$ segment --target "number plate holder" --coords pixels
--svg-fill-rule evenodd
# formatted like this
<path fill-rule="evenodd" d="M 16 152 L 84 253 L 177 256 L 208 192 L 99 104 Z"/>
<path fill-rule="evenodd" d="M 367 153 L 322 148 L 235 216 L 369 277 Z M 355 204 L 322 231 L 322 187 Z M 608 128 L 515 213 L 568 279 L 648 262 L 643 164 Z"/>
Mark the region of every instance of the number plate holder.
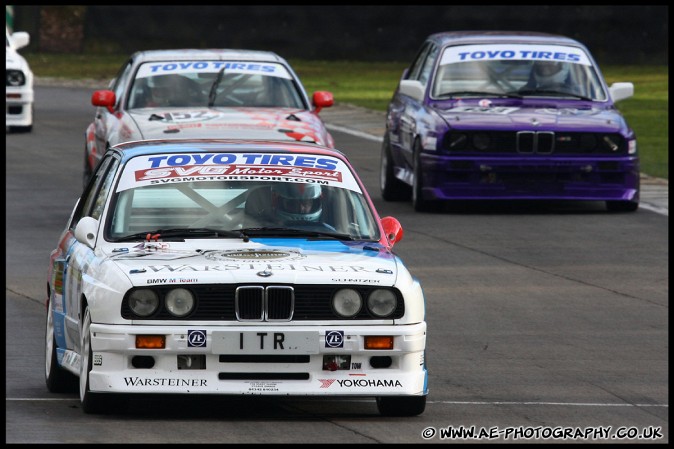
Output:
<path fill-rule="evenodd" d="M 228 355 L 237 354 L 258 355 L 267 354 L 317 354 L 319 345 L 319 333 L 315 331 L 278 331 L 262 329 L 250 331 L 212 331 L 212 353 Z"/>

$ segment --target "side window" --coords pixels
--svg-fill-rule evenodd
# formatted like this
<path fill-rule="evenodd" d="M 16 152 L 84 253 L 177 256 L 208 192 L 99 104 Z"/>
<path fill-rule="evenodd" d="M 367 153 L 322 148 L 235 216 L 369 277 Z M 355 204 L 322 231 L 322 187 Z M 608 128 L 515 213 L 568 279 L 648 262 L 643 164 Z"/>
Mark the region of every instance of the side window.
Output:
<path fill-rule="evenodd" d="M 427 84 L 430 78 L 435 65 L 439 50 L 438 46 L 432 45 L 427 55 L 420 72 L 418 79 L 423 85 Z"/>
<path fill-rule="evenodd" d="M 406 79 L 414 80 L 418 79 L 419 75 L 421 71 L 427 55 L 431 47 L 432 43 L 424 43 L 412 64 L 408 73 Z"/>
<path fill-rule="evenodd" d="M 105 157 L 94 174 L 92 179 L 87 188 L 83 193 L 78 205 L 77 209 L 73 215 L 69 228 L 73 229 L 82 217 L 91 215 L 92 208 L 99 196 L 98 193 L 102 185 L 108 183 L 108 190 L 111 180 L 107 180 L 114 176 L 115 171 L 109 168 L 118 166 L 118 160 L 110 155 Z"/>
<path fill-rule="evenodd" d="M 115 106 L 119 107 L 121 101 L 126 87 L 128 84 L 128 79 L 130 76 L 133 63 L 133 60 L 129 60 L 120 70 L 115 78 L 111 87 L 111 90 L 113 90 L 116 96 L 117 105 Z"/>
<path fill-rule="evenodd" d="M 90 216 L 98 220 L 100 219 L 113 182 L 119 164 L 119 160 L 115 158 L 108 158 L 112 159 L 107 170 L 97 194 Z"/>

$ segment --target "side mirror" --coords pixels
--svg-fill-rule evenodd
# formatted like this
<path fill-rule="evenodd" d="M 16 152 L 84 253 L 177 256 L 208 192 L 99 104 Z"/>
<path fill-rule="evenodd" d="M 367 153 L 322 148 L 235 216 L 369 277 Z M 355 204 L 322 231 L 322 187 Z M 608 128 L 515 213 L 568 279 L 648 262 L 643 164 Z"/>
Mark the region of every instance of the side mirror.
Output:
<path fill-rule="evenodd" d="M 619 83 L 614 83 L 609 87 L 609 91 L 612 98 L 613 102 L 617 102 L 624 99 L 628 98 L 634 95 L 634 87 L 633 83 L 629 82 L 617 82 Z"/>
<path fill-rule="evenodd" d="M 327 91 L 318 91 L 313 94 L 313 103 L 316 109 L 316 113 L 319 113 L 322 108 L 332 106 L 334 103 L 334 98 L 332 93 Z"/>
<path fill-rule="evenodd" d="M 409 96 L 418 101 L 422 100 L 424 95 L 425 89 L 421 82 L 414 80 L 401 80 L 399 87 L 399 93 Z"/>
<path fill-rule="evenodd" d="M 17 32 L 11 33 L 11 39 L 14 45 L 15 49 L 19 49 L 25 47 L 29 44 L 30 40 L 29 33 L 21 31 Z"/>
<path fill-rule="evenodd" d="M 381 219 L 381 223 L 387 238 L 391 245 L 391 246 L 403 239 L 403 229 L 400 223 L 395 217 L 388 216 Z"/>
<path fill-rule="evenodd" d="M 92 93 L 91 101 L 92 105 L 102 107 L 106 107 L 109 112 L 112 113 L 114 112 L 114 107 L 116 100 L 116 96 L 114 92 L 110 90 L 99 90 Z"/>
<path fill-rule="evenodd" d="M 75 228 L 74 235 L 77 241 L 88 246 L 89 248 L 93 249 L 96 241 L 97 234 L 99 222 L 95 219 L 87 216 L 80 219 L 78 223 Z"/>

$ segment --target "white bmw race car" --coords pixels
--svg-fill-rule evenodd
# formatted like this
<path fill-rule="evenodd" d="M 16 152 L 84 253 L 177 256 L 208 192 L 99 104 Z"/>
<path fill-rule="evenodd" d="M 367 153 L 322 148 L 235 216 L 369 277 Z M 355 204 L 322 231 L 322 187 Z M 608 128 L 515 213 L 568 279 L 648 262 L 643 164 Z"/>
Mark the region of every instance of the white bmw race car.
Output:
<path fill-rule="evenodd" d="M 419 283 L 391 248 L 404 236 L 399 222 L 393 217 L 380 218 L 369 196 L 346 157 L 336 150 L 304 142 L 227 140 L 166 140 L 123 143 L 107 151 L 75 208 L 51 256 L 48 279 L 45 360 L 46 385 L 52 393 L 79 389 L 82 408 L 88 413 L 104 412 L 125 394 L 198 394 L 351 397 L 374 397 L 382 415 L 409 416 L 421 414 L 425 409 L 428 381 L 425 359 L 426 330 L 424 297 Z"/>
<path fill-rule="evenodd" d="M 19 54 L 18 50 L 27 46 L 30 38 L 28 32 L 18 32 L 10 33 L 6 26 L 6 126 L 10 131 L 25 132 L 31 132 L 33 124 L 33 103 L 34 99 L 33 82 L 33 74 L 25 58 Z"/>

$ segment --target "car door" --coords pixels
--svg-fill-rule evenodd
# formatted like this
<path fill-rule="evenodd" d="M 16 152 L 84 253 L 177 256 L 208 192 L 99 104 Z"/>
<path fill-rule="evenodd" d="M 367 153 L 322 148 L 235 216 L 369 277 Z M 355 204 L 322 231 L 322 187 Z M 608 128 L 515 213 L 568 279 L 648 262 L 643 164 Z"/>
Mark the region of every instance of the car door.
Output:
<path fill-rule="evenodd" d="M 98 220 L 101 218 L 103 210 L 108 198 L 116 170 L 119 164 L 119 159 L 116 155 L 107 154 L 94 174 L 94 179 L 80 199 L 71 219 L 66 233 L 69 237 L 61 240 L 62 246 L 60 252 L 62 256 L 63 272 L 62 277 L 63 283 L 64 329 L 65 343 L 68 349 L 79 348 L 79 338 L 81 302 L 84 291 L 84 283 L 87 276 L 91 277 L 90 268 L 98 265 L 97 257 L 93 249 L 75 239 L 75 229 L 81 217 L 90 216 Z"/>
<path fill-rule="evenodd" d="M 414 148 L 415 140 L 419 133 L 419 127 L 423 125 L 423 118 L 427 113 L 425 105 L 429 83 L 434 69 L 439 51 L 439 47 L 431 42 L 426 42 L 419 51 L 418 55 L 403 78 L 409 80 L 416 80 L 422 85 L 424 94 L 421 99 L 412 97 L 398 91 L 394 97 L 389 110 L 389 129 L 392 149 L 394 153 L 398 153 L 399 157 L 395 159 L 398 163 L 402 162 L 407 167 L 412 167 L 414 163 Z"/>

